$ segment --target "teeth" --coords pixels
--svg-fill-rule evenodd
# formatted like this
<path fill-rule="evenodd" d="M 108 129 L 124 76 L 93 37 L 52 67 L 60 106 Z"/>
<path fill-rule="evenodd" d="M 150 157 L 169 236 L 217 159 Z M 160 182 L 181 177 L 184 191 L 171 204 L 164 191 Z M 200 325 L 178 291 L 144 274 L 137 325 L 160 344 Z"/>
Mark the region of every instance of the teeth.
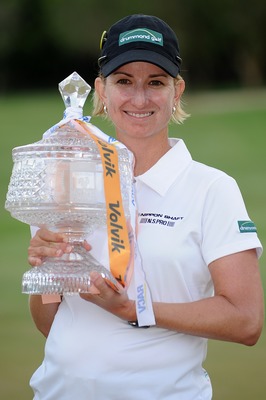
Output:
<path fill-rule="evenodd" d="M 142 113 L 138 113 L 128 112 L 128 115 L 138 118 L 142 118 L 147 117 L 152 115 L 152 112 Z"/>

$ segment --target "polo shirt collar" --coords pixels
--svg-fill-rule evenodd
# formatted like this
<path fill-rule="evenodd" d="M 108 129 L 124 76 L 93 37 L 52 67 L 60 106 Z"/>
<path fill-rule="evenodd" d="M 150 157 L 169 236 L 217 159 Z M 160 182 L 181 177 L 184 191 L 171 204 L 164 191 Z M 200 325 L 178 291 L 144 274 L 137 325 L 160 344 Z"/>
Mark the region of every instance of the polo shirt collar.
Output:
<path fill-rule="evenodd" d="M 163 157 L 158 160 L 158 162 L 147 171 L 143 174 L 135 178 L 137 182 L 142 182 L 148 186 L 162 196 L 166 194 L 167 191 L 177 178 L 187 167 L 191 163 L 192 159 L 191 155 L 188 150 L 183 140 L 174 138 L 169 138 L 169 143 L 171 148 Z"/>

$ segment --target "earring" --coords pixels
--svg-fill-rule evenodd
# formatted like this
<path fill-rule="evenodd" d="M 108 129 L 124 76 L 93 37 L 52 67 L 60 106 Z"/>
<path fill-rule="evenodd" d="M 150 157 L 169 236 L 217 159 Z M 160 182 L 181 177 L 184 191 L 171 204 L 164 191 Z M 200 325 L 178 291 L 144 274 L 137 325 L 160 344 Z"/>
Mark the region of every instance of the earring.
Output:
<path fill-rule="evenodd" d="M 103 105 L 103 110 L 106 115 L 107 113 L 107 107 L 104 103 Z"/>
<path fill-rule="evenodd" d="M 175 114 L 176 110 L 176 105 L 174 105 L 172 109 L 172 114 Z"/>

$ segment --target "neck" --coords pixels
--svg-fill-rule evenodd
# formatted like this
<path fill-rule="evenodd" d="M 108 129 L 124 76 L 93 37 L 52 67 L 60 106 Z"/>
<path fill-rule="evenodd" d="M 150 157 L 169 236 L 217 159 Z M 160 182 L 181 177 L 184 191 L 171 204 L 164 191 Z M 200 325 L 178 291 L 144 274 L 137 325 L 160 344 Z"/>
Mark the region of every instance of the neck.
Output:
<path fill-rule="evenodd" d="M 161 138 L 160 136 L 159 140 L 155 141 L 154 138 L 142 138 L 140 139 L 127 141 L 127 143 L 123 142 L 127 147 L 134 155 L 135 160 L 134 175 L 135 176 L 141 175 L 150 169 L 167 151 L 171 148 L 168 141 L 168 137 Z"/>

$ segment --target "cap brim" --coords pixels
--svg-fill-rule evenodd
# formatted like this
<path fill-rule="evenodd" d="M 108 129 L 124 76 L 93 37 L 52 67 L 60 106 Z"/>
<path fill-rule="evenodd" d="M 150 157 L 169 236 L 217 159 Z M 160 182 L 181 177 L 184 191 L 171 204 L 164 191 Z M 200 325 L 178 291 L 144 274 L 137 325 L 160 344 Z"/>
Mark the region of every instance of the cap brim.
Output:
<path fill-rule="evenodd" d="M 131 50 L 127 51 L 108 61 L 101 66 L 101 71 L 104 77 L 106 77 L 123 65 L 133 62 L 141 61 L 151 63 L 161 68 L 167 72 L 167 73 L 173 77 L 177 77 L 179 70 L 179 66 L 175 64 L 167 58 L 161 54 L 147 50 L 141 49 L 137 49 L 135 50 Z"/>

